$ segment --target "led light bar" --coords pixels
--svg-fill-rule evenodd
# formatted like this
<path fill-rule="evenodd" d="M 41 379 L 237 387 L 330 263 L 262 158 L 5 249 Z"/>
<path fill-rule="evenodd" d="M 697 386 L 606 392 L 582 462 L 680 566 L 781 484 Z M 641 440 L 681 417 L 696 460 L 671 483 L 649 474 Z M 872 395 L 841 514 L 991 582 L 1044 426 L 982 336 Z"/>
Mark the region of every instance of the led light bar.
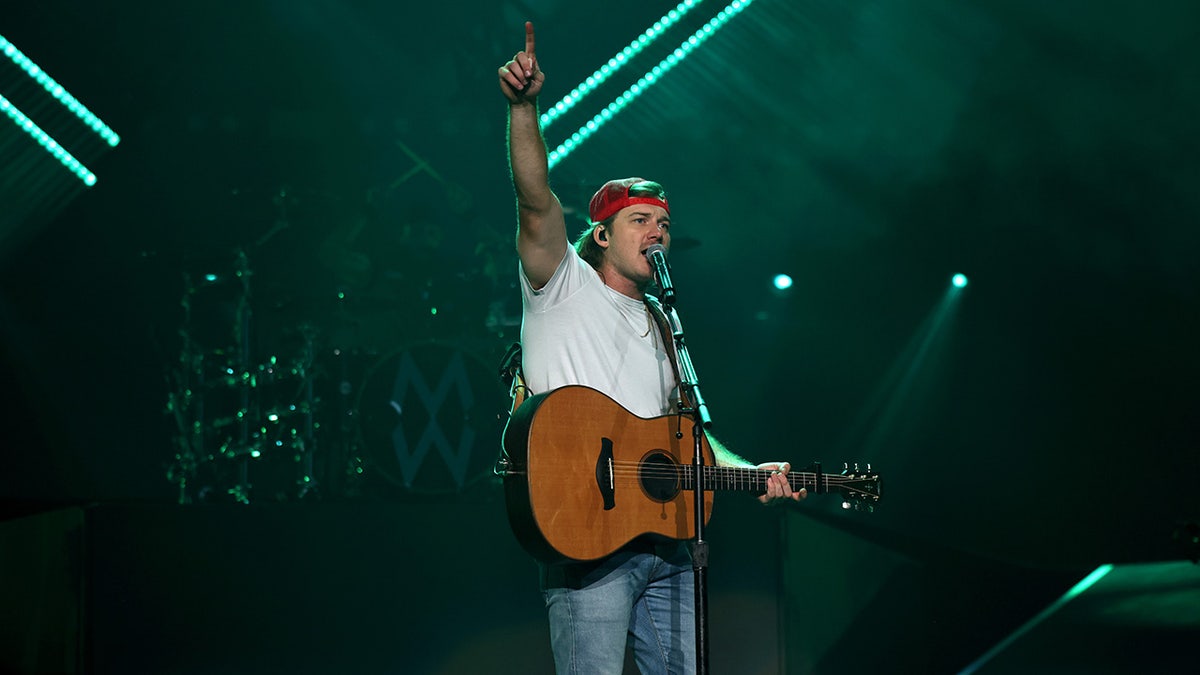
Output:
<path fill-rule="evenodd" d="M 567 139 L 548 155 L 548 164 L 551 169 L 624 108 L 723 26 L 734 16 L 750 4 L 754 0 L 735 0 L 698 30 L 670 54 Z"/>
<path fill-rule="evenodd" d="M 40 128 L 5 97 L 0 94 L 0 111 L 4 112 L 9 118 L 33 138 L 48 152 L 84 182 L 89 187 L 96 183 L 96 176 L 57 142 Z"/>
<path fill-rule="evenodd" d="M 55 99 L 63 105 L 111 146 L 115 147 L 120 141 L 120 137 L 44 71 L 27 57 L 9 41 L 0 34 L 0 51 L 40 85 Z"/>
<path fill-rule="evenodd" d="M 576 87 L 561 100 L 540 116 L 541 128 L 545 130 L 553 121 L 576 105 L 579 101 L 598 87 L 644 49 L 651 44 L 692 9 L 704 0 L 684 0 L 675 8 L 658 20 L 642 34 Z"/>

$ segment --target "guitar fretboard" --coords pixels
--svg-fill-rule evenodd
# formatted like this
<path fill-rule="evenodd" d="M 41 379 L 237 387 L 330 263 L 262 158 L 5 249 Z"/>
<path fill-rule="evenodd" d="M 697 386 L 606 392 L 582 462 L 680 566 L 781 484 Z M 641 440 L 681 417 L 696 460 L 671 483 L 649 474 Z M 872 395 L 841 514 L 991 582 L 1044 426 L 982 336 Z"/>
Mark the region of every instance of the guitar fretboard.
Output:
<path fill-rule="evenodd" d="M 819 471 L 793 471 L 786 474 L 791 491 L 807 490 L 811 494 L 823 494 L 835 490 L 877 498 L 877 477 L 869 473 L 839 474 L 827 474 Z M 768 469 L 703 466 L 702 471 L 702 480 L 705 491 L 745 491 L 763 493 L 767 491 L 767 483 L 773 472 Z M 692 490 L 694 473 L 692 465 L 683 465 L 679 467 L 681 475 L 681 486 L 685 489 Z"/>

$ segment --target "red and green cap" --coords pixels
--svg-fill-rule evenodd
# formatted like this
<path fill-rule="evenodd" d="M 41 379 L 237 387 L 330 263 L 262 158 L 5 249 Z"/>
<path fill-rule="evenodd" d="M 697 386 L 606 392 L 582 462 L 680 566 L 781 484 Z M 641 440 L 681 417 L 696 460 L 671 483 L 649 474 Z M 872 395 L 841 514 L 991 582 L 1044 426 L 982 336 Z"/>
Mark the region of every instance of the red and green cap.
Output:
<path fill-rule="evenodd" d="M 589 215 L 593 223 L 599 223 L 609 218 L 624 208 L 636 204 L 652 204 L 661 207 L 669 213 L 668 201 L 652 196 L 631 196 L 629 192 L 630 188 L 639 183 L 646 182 L 644 178 L 632 177 L 608 181 L 598 190 L 592 198 L 589 205 Z"/>

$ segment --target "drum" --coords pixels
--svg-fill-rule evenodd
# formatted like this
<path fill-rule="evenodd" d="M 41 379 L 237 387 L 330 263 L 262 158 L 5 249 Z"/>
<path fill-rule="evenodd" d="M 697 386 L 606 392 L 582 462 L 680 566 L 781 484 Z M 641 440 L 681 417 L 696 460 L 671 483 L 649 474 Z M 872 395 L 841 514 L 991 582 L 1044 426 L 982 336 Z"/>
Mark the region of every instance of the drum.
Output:
<path fill-rule="evenodd" d="M 388 353 L 371 366 L 355 398 L 359 450 L 363 453 L 365 478 L 379 484 L 380 480 L 407 494 L 459 494 L 489 478 L 499 453 L 503 413 L 507 406 L 507 395 L 497 375 L 498 363 L 490 363 L 472 350 L 451 343 L 425 342 Z"/>
<path fill-rule="evenodd" d="M 308 360 L 295 356 L 280 357 L 272 355 L 255 364 L 241 365 L 241 356 L 216 350 L 194 355 L 188 365 L 178 393 L 171 396 L 168 410 L 174 413 L 179 426 L 178 446 L 187 450 L 189 464 L 195 462 L 194 477 L 180 476 L 171 481 L 186 480 L 205 493 L 205 501 L 236 494 L 239 501 L 283 501 L 303 495 L 312 483 L 311 450 L 315 446 L 313 412 L 315 408 Z"/>

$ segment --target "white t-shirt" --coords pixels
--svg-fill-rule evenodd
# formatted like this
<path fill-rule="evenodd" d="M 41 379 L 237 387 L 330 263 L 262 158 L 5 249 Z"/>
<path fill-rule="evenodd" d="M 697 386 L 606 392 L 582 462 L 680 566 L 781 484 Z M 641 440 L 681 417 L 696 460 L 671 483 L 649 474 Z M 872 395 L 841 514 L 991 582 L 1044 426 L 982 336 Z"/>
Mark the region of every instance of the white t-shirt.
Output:
<path fill-rule="evenodd" d="M 670 412 L 676 386 L 674 374 L 659 330 L 642 301 L 624 296 L 605 285 L 596 270 L 580 257 L 571 245 L 548 283 L 542 289 L 534 290 L 521 267 L 520 276 L 523 300 L 522 365 L 526 383 L 533 393 L 543 393 L 566 385 L 581 384 L 602 391 L 634 415 L 652 417 Z"/>

